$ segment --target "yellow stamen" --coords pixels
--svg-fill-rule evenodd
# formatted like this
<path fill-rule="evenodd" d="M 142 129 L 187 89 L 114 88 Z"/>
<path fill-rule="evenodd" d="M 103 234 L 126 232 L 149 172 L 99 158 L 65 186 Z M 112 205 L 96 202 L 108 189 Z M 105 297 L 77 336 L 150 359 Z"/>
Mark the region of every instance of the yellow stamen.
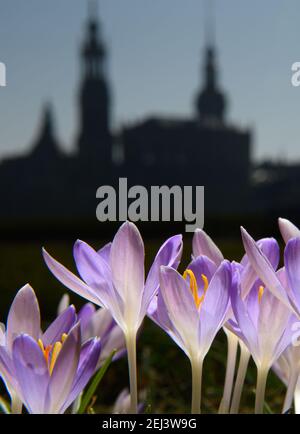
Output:
<path fill-rule="evenodd" d="M 54 345 L 51 357 L 51 360 L 49 370 L 50 375 L 51 375 L 55 364 L 58 356 L 60 352 L 62 347 L 62 343 L 60 342 L 56 342 Z"/>
<path fill-rule="evenodd" d="M 208 279 L 205 274 L 201 274 L 201 277 L 204 283 L 204 292 L 205 294 L 207 290 L 209 285 Z"/>
<path fill-rule="evenodd" d="M 43 353 L 44 353 L 45 350 L 44 347 L 43 343 L 41 339 L 38 339 L 38 344 Z"/>
<path fill-rule="evenodd" d="M 38 342 L 38 344 L 42 351 L 46 361 L 48 364 L 49 359 L 49 355 L 52 348 L 52 345 L 49 345 L 45 348 L 43 343 L 41 339 L 39 339 Z"/>
<path fill-rule="evenodd" d="M 189 275 L 190 282 L 189 280 L 190 286 L 190 288 L 197 308 L 199 308 L 199 307 L 201 303 L 201 299 L 198 294 L 198 290 L 197 281 L 195 276 L 191 269 L 186 269 L 183 275 L 184 280 L 185 278 L 186 280 Z"/>
<path fill-rule="evenodd" d="M 264 290 L 265 288 L 261 285 L 259 288 L 258 293 L 258 299 L 260 303 L 264 292 Z"/>
<path fill-rule="evenodd" d="M 55 365 L 58 356 L 61 350 L 63 344 L 68 336 L 66 333 L 63 333 L 61 337 L 61 341 L 56 342 L 54 345 L 49 345 L 45 348 L 43 343 L 41 339 L 38 340 L 38 344 L 42 352 L 49 367 L 49 371 L 50 375 L 51 375 Z M 51 354 L 51 357 L 49 357 L 51 351 L 53 347 L 53 350 Z"/>
<path fill-rule="evenodd" d="M 200 298 L 200 303 L 198 304 L 201 304 L 204 300 L 209 284 L 208 280 L 206 276 L 207 275 L 201 274 L 201 277 L 203 281 L 204 285 L 203 291 L 204 291 L 203 295 Z"/>

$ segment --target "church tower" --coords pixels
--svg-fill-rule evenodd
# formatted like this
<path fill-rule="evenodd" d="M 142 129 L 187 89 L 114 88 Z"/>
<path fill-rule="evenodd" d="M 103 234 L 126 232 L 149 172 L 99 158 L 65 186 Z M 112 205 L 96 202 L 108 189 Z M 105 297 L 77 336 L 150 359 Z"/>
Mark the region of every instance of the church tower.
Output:
<path fill-rule="evenodd" d="M 196 99 L 196 107 L 197 117 L 200 123 L 215 125 L 224 123 L 226 107 L 226 99 L 218 84 L 218 74 L 216 60 L 216 50 L 215 46 L 213 9 L 212 0 L 207 0 L 206 5 L 206 34 L 204 68 L 203 67 L 204 77 L 204 84 L 199 94 Z"/>
<path fill-rule="evenodd" d="M 97 0 L 91 0 L 89 4 L 89 18 L 86 31 L 86 36 L 81 50 L 82 72 L 83 76 L 80 91 L 80 131 L 78 141 L 79 157 L 81 161 L 91 165 L 101 164 L 101 166 L 106 168 L 111 161 L 111 144 L 110 121 L 110 98 L 105 66 L 106 62 L 106 50 L 102 40 L 101 31 L 97 18 Z"/>

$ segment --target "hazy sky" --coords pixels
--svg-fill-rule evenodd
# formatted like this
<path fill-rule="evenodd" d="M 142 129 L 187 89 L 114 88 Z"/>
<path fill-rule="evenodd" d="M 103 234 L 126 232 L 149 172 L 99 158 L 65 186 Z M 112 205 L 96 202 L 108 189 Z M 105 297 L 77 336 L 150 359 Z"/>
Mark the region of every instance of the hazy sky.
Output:
<path fill-rule="evenodd" d="M 254 128 L 254 156 L 260 158 L 268 156 L 300 160 L 300 88 L 293 88 L 290 83 L 292 62 L 300 61 L 300 0 L 216 0 L 217 40 L 222 87 L 230 98 L 229 118 L 233 123 Z M 113 117 L 115 125 L 140 119 L 149 114 L 192 116 L 194 96 L 200 85 L 202 52 L 204 41 L 203 20 L 203 5 L 201 0 L 101 0 L 99 9 L 105 41 L 109 50 L 109 71 L 114 103 Z M 29 147 L 35 135 L 40 119 L 41 108 L 44 102 L 51 101 L 55 109 L 58 135 L 63 146 L 69 150 L 76 135 L 77 111 L 76 99 L 80 77 L 80 67 L 78 49 L 83 37 L 87 15 L 87 4 L 85 0 L 0 0 L 0 61 L 5 62 L 7 69 L 7 88 L 0 88 L 0 156 L 23 151 Z"/>

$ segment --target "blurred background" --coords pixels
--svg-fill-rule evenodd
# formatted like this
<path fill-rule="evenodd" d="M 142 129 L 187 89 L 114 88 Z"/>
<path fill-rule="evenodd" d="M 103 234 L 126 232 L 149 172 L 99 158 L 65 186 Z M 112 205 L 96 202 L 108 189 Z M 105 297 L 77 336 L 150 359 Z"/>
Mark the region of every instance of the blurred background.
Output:
<path fill-rule="evenodd" d="M 98 248 L 109 240 L 119 223 L 99 223 L 96 218 L 96 189 L 103 184 L 118 187 L 119 177 L 128 177 L 128 185 L 180 185 L 205 185 L 205 230 L 214 238 L 226 257 L 239 260 L 243 253 L 239 232 L 241 223 L 257 238 L 268 235 L 278 236 L 277 217 L 284 216 L 300 224 L 300 196 L 299 89 L 291 85 L 291 65 L 299 60 L 298 39 L 299 2 L 274 0 L 243 2 L 236 0 L 190 0 L 186 2 L 175 0 L 148 2 L 144 0 L 71 0 L 44 2 L 36 0 L 2 0 L 0 22 L 0 61 L 7 65 L 7 86 L 0 88 L 0 317 L 4 323 L 7 311 L 15 293 L 25 282 L 30 282 L 38 294 L 45 322 L 52 318 L 64 289 L 49 273 L 41 259 L 41 245 L 75 272 L 71 246 L 78 237 Z M 162 332 L 147 321 L 141 339 L 140 363 L 148 402 L 154 411 L 181 412 L 189 408 L 190 378 L 189 366 L 184 356 Z M 226 350 L 222 334 L 215 344 L 205 371 L 204 410 L 210 411 L 217 406 L 223 384 Z M 176 232 L 184 232 L 184 223 L 138 223 L 145 240 L 148 265 L 164 239 Z M 126 362 L 119 361 L 108 375 L 102 398 L 104 405 L 109 405 L 118 392 L 121 382 L 127 385 Z M 271 377 L 273 386 L 268 390 L 273 408 L 279 408 L 282 385 Z M 254 373 L 250 370 L 244 402 L 244 412 L 252 407 Z M 182 269 L 188 264 L 191 250 L 191 234 L 185 234 L 185 248 Z M 78 307 L 83 301 L 73 297 Z"/>

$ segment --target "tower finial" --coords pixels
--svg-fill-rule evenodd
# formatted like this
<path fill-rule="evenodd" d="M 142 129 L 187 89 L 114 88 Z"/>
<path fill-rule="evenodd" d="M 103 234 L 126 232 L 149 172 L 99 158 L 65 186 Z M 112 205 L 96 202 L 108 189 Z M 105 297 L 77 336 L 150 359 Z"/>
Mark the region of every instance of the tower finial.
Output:
<path fill-rule="evenodd" d="M 98 0 L 89 0 L 88 3 L 88 11 L 89 19 L 92 20 L 96 19 L 96 18 L 98 15 Z"/>
<path fill-rule="evenodd" d="M 205 43 L 206 47 L 214 48 L 216 36 L 215 21 L 215 0 L 204 0 L 204 6 L 205 28 Z"/>

